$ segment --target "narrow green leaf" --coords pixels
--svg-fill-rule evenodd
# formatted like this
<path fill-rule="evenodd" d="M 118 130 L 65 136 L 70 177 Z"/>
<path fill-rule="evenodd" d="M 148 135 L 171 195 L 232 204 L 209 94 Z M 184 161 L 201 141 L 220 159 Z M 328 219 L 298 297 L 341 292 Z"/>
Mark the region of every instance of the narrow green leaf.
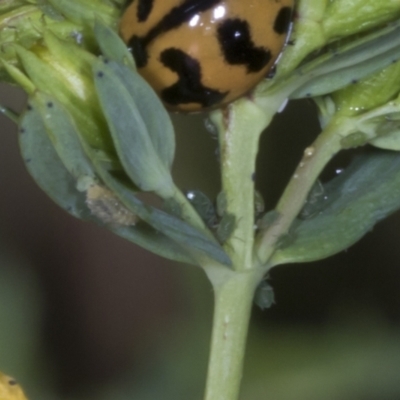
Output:
<path fill-rule="evenodd" d="M 172 163 L 174 159 L 175 149 L 175 134 L 173 125 L 170 116 L 154 91 L 144 79 L 134 71 L 124 65 L 114 62 L 109 62 L 108 65 L 124 85 L 129 92 L 146 126 L 155 150 L 162 161 L 167 168 L 171 169 Z"/>
<path fill-rule="evenodd" d="M 230 266 L 231 260 L 217 241 L 210 238 L 187 223 L 174 216 L 153 207 L 145 204 L 137 198 L 133 190 L 119 179 L 111 174 L 102 167 L 101 163 L 97 163 L 96 168 L 97 171 L 109 189 L 116 193 L 124 205 L 141 219 L 145 221 L 161 233 L 178 243 L 188 254 L 195 253 L 199 253 L 204 254 L 222 264 Z"/>
<path fill-rule="evenodd" d="M 290 233 L 290 240 L 276 251 L 272 261 L 274 265 L 297 262 L 307 262 L 325 258 L 346 249 L 356 242 L 378 222 L 400 208 L 400 153 L 376 150 L 356 158 L 353 162 L 343 173 L 324 186 L 324 192 L 319 201 L 312 205 L 313 210 L 308 210 L 309 219 L 298 220 Z"/>
<path fill-rule="evenodd" d="M 99 98 L 110 129 L 119 158 L 127 174 L 138 187 L 144 191 L 153 191 L 165 198 L 172 197 L 175 189 L 169 169 L 163 163 L 157 152 L 142 116 L 131 95 L 125 86 L 124 82 L 103 62 L 99 60 L 94 66 L 94 77 Z M 153 118 L 159 118 L 155 114 Z"/>
<path fill-rule="evenodd" d="M 97 20 L 95 24 L 94 31 L 96 39 L 101 51 L 105 58 L 116 61 L 124 65 L 127 65 L 131 69 L 135 70 L 136 68 L 134 60 L 126 45 L 117 34 L 116 32 L 101 22 Z"/>
<path fill-rule="evenodd" d="M 46 132 L 46 128 L 42 117 L 37 108 L 29 107 L 21 118 L 20 127 L 19 143 L 22 156 L 28 170 L 36 182 L 51 199 L 62 208 L 77 218 L 94 221 L 106 227 L 118 235 L 154 253 L 166 258 L 181 262 L 194 263 L 188 254 L 171 239 L 143 223 L 136 226 L 125 226 L 114 224 L 105 225 L 101 220 L 91 213 L 86 204 L 85 193 L 76 190 L 76 181 L 63 164 Z"/>
<path fill-rule="evenodd" d="M 222 264 L 230 266 L 231 262 L 228 256 L 223 249 L 217 242 L 212 240 L 201 232 L 185 222 L 160 210 L 154 209 L 150 217 L 150 222 L 154 227 L 185 247 L 194 251 L 203 253 Z"/>
<path fill-rule="evenodd" d="M 143 248 L 165 258 L 176 261 L 190 264 L 194 264 L 195 260 L 188 255 L 184 250 L 184 248 L 168 237 L 152 228 L 152 227 L 146 224 L 141 223 L 137 226 L 116 226 L 111 225 L 109 229 L 119 236 L 134 243 Z"/>
<path fill-rule="evenodd" d="M 33 109 L 29 107 L 21 118 L 19 140 L 20 148 L 23 159 L 29 172 L 40 187 L 57 204 L 68 212 L 76 217 L 81 218 L 89 213 L 86 207 L 84 195 L 76 189 L 76 181 L 62 163 L 52 143 L 46 133 L 46 129 L 41 116 L 37 109 Z"/>
<path fill-rule="evenodd" d="M 290 98 L 298 98 L 322 95 L 335 91 L 384 68 L 400 59 L 400 23 L 395 23 L 381 30 L 343 47 L 324 55 L 313 61 L 299 68 L 295 71 L 292 79 L 306 82 L 291 94 Z"/>
<path fill-rule="evenodd" d="M 4 106 L 0 105 L 0 113 L 4 115 L 12 121 L 17 124 L 19 123 L 20 115 L 15 112 L 9 108 Z"/>
<path fill-rule="evenodd" d="M 70 115 L 59 102 L 49 95 L 37 92 L 30 100 L 33 107 L 38 109 L 38 111 L 43 117 L 45 127 L 51 141 L 57 153 L 65 166 L 70 173 L 76 180 L 78 184 L 85 185 L 79 189 L 84 190 L 92 183 L 95 178 L 95 172 L 90 160 L 88 158 L 81 145 L 78 132 L 73 120 Z"/>

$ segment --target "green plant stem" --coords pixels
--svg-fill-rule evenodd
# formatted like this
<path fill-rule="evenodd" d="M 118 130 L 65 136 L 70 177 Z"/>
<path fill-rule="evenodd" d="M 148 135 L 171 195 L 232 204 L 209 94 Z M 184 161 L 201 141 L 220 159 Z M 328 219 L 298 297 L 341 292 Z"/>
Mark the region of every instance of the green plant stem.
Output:
<path fill-rule="evenodd" d="M 341 141 L 343 137 L 339 134 L 340 130 L 340 121 L 333 120 L 318 137 L 312 145 L 305 150 L 303 157 L 278 203 L 276 209 L 278 216 L 272 225 L 258 235 L 255 246 L 256 256 L 261 265 L 265 265 L 269 260 L 273 253 L 280 238 L 287 234 L 290 227 L 304 205 L 308 194 L 323 169 L 332 158 L 341 148 Z"/>
<path fill-rule="evenodd" d="M 222 190 L 226 199 L 226 212 L 234 215 L 236 219 L 236 225 L 234 230 L 224 246 L 225 250 L 231 257 L 234 269 L 241 270 L 253 268 L 254 220 L 254 179 L 256 158 L 258 150 L 259 139 L 262 132 L 268 125 L 274 114 L 267 113 L 252 101 L 247 99 L 243 99 L 236 102 L 224 111 L 218 111 L 211 114 L 211 119 L 217 127 L 219 132 Z"/>
<path fill-rule="evenodd" d="M 215 300 L 213 326 L 205 400 L 238 400 L 248 326 L 255 289 L 263 277 L 264 271 L 255 264 L 253 257 L 254 233 L 254 172 L 260 134 L 272 119 L 272 114 L 267 113 L 251 100 L 243 99 L 230 106 L 225 110 L 212 113 L 211 119 L 217 127 L 219 132 L 222 179 L 222 188 L 226 201 L 226 212 L 235 215 L 236 221 L 235 229 L 224 246 L 232 261 L 232 271 L 214 264 L 201 263 L 214 287 Z"/>
<path fill-rule="evenodd" d="M 256 286 L 262 278 L 261 270 L 253 270 L 244 272 L 227 272 L 216 278 L 212 273 L 208 274 L 214 286 L 215 302 L 212 337 L 206 389 L 204 400 L 237 400 L 239 395 L 246 341 L 252 303 Z"/>

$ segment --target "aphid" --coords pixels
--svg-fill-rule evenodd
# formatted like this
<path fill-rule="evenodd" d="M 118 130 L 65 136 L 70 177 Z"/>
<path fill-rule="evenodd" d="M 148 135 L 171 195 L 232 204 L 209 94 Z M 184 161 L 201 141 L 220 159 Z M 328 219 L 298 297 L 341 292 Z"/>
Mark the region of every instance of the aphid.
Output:
<path fill-rule="evenodd" d="M 108 189 L 98 185 L 91 185 L 86 192 L 86 203 L 92 214 L 104 223 L 112 225 L 131 226 L 136 224 L 138 217 L 128 210 L 115 195 Z"/>

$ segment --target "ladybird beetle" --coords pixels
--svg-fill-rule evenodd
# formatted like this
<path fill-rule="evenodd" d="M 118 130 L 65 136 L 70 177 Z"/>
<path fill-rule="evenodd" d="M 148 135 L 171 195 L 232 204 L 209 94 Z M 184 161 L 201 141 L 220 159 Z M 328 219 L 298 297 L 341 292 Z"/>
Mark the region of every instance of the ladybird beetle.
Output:
<path fill-rule="evenodd" d="M 194 112 L 218 107 L 229 103 L 251 90 L 270 70 L 283 48 L 289 28 L 294 0 L 131 0 L 122 17 L 120 27 L 121 36 L 133 53 L 139 72 L 156 91 L 168 109 L 172 111 Z"/>

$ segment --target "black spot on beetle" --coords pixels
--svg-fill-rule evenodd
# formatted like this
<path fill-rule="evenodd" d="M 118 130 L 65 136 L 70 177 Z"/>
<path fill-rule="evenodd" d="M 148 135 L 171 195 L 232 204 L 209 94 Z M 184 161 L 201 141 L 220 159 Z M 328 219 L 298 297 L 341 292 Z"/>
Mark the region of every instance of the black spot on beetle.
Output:
<path fill-rule="evenodd" d="M 53 108 L 54 104 L 53 102 L 49 102 L 46 104 L 48 108 Z"/>
<path fill-rule="evenodd" d="M 26 160 L 25 158 L 25 163 L 29 163 L 33 160 L 31 158 L 27 158 Z"/>
<path fill-rule="evenodd" d="M 276 33 L 281 35 L 284 34 L 288 33 L 289 28 L 291 19 L 292 11 L 293 10 L 289 7 L 282 7 L 279 12 L 275 20 L 274 24 L 274 28 L 273 28 Z"/>
<path fill-rule="evenodd" d="M 217 31 L 218 40 L 225 59 L 230 65 L 245 65 L 249 73 L 253 73 L 258 72 L 264 68 L 271 60 L 272 56 L 270 50 L 263 47 L 256 47 L 251 39 L 250 28 L 248 22 L 240 19 L 227 19 L 218 26 Z"/>
<path fill-rule="evenodd" d="M 27 106 L 27 110 L 29 111 L 33 110 L 33 109 L 32 105 L 28 103 Z"/>
<path fill-rule="evenodd" d="M 14 386 L 17 385 L 17 381 L 14 379 L 9 379 L 8 383 L 10 386 Z"/>
<path fill-rule="evenodd" d="M 140 37 L 134 36 L 129 40 L 128 45 L 130 47 L 138 67 L 140 68 L 146 65 L 148 58 L 147 50 L 146 49 L 150 42 L 151 42 L 160 35 L 170 30 L 178 28 L 179 26 L 188 21 L 195 15 L 201 12 L 204 12 L 221 2 L 221 0 L 186 0 L 181 4 L 171 9 L 169 13 L 164 16 L 144 37 Z"/>
<path fill-rule="evenodd" d="M 97 77 L 100 78 L 104 77 L 104 72 L 103 71 L 99 71 L 97 74 Z"/>
<path fill-rule="evenodd" d="M 204 86 L 201 82 L 201 68 L 199 62 L 179 49 L 174 48 L 170 48 L 161 52 L 160 60 L 164 65 L 178 75 L 178 81 L 173 85 L 165 89 L 161 93 L 161 98 L 167 103 L 171 105 L 194 103 L 198 103 L 205 107 L 211 107 L 223 101 L 227 94 Z"/>
<path fill-rule="evenodd" d="M 134 57 L 136 64 L 138 68 L 142 68 L 147 64 L 148 56 L 144 43 L 145 42 L 138 37 L 139 36 L 133 35 L 129 42 L 130 49 Z"/>
<path fill-rule="evenodd" d="M 23 134 L 26 132 L 26 129 L 22 127 L 21 127 L 19 131 L 22 135 Z"/>
<path fill-rule="evenodd" d="M 148 18 L 153 8 L 154 2 L 154 0 L 139 0 L 138 6 L 137 9 L 137 20 L 140 22 L 145 22 Z"/>

